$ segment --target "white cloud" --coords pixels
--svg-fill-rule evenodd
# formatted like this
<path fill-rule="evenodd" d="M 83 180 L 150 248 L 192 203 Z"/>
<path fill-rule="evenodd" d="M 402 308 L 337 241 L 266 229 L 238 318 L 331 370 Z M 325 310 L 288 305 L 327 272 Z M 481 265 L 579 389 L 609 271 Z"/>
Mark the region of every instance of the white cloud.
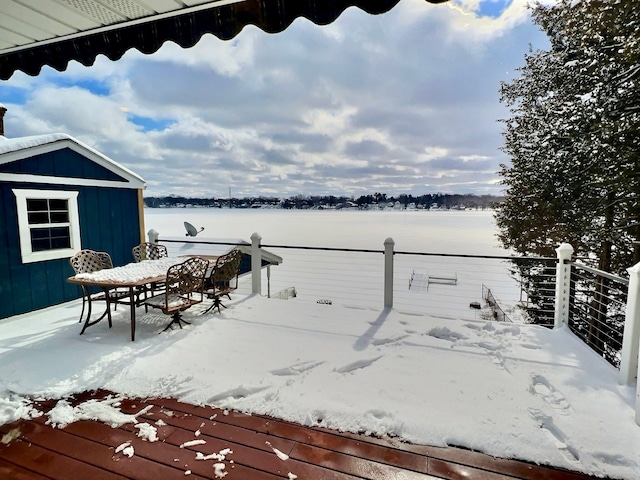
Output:
<path fill-rule="evenodd" d="M 274 36 L 248 26 L 232 41 L 223 41 L 206 34 L 194 48 L 182 49 L 169 42 L 150 57 L 131 50 L 114 63 L 101 56 L 90 69 L 73 62 L 62 74 L 47 68 L 35 79 L 19 73 L 0 85 L 0 101 L 9 109 L 4 122 L 8 136 L 65 132 L 94 147 L 140 174 L 148 183 L 147 195 L 226 195 L 230 185 L 238 196 L 278 192 L 281 196 L 303 192 L 311 194 L 388 193 L 431 193 L 427 188 L 441 191 L 498 193 L 495 171 L 507 160 L 498 148 L 502 145 L 500 119 L 508 114 L 498 101 L 498 84 L 520 65 L 530 44 L 544 44 L 544 37 L 529 21 L 523 0 L 515 0 L 498 19 L 477 16 L 478 2 L 467 1 L 462 8 L 428 4 L 421 0 L 403 0 L 386 15 L 371 16 L 356 8 L 348 8 L 336 22 L 323 27 L 299 18 L 285 31 Z M 194 175 L 188 172 L 197 167 L 206 173 Z M 154 127 L 146 130 L 139 125 L 147 122 Z"/>
<path fill-rule="evenodd" d="M 254 64 L 255 50 L 255 43 L 261 34 L 258 28 L 248 27 L 237 37 L 229 41 L 222 41 L 210 34 L 205 34 L 195 47 L 184 49 L 172 42 L 167 42 L 156 54 L 149 56 L 150 60 L 156 62 L 168 62 L 197 69 L 209 69 L 223 76 L 236 77 L 243 75 Z"/>

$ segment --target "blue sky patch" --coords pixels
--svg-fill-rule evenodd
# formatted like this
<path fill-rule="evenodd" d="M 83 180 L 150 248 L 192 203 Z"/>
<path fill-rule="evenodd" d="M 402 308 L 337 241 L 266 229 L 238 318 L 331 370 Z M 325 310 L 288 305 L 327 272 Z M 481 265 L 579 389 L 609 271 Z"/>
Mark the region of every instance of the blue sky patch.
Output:
<path fill-rule="evenodd" d="M 478 13 L 481 16 L 497 18 L 501 15 L 512 2 L 512 0 L 485 0 L 480 2 L 480 7 Z"/>
<path fill-rule="evenodd" d="M 170 125 L 175 122 L 174 120 L 167 118 L 154 119 L 154 118 L 129 114 L 128 117 L 129 121 L 143 128 L 144 131 L 161 131 L 166 129 Z"/>
<path fill-rule="evenodd" d="M 77 87 L 89 91 L 94 94 L 100 96 L 108 96 L 111 92 L 109 86 L 103 82 L 91 79 L 74 79 L 70 76 L 66 77 L 63 74 L 50 79 L 53 84 L 60 87 Z"/>
<path fill-rule="evenodd" d="M 22 105 L 26 104 L 27 98 L 28 98 L 29 90 L 22 88 L 4 85 L 0 82 L 0 103 L 5 104 L 6 107 L 9 104 L 15 104 Z"/>

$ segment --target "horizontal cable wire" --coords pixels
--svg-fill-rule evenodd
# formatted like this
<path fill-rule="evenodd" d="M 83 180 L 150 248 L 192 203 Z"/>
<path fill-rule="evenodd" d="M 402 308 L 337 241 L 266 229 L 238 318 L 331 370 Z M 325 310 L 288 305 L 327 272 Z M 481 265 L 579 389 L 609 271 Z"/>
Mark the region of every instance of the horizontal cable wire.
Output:
<path fill-rule="evenodd" d="M 628 281 L 605 272 L 573 262 L 571 266 L 571 275 L 569 328 L 596 352 L 614 366 L 619 368 L 623 335 L 627 297 Z"/>
<path fill-rule="evenodd" d="M 513 318 L 517 321 L 551 327 L 555 324 L 556 259 L 548 257 L 523 257 L 393 251 L 393 306 L 403 311 L 454 319 L 485 320 Z M 261 272 L 262 294 L 283 299 L 297 297 L 321 303 L 370 308 L 384 308 L 384 250 L 263 244 L 263 248 L 283 259 L 282 263 L 271 268 L 269 278 L 264 267 Z M 614 365 L 619 365 L 628 281 L 602 271 L 570 261 L 571 273 L 569 327 L 579 338 Z M 162 242 L 202 245 L 205 251 L 221 245 L 251 247 L 246 243 L 163 239 Z M 242 276 L 238 285 L 239 292 L 252 292 L 251 273 Z M 488 307 L 486 298 L 491 298 L 493 309 Z"/>

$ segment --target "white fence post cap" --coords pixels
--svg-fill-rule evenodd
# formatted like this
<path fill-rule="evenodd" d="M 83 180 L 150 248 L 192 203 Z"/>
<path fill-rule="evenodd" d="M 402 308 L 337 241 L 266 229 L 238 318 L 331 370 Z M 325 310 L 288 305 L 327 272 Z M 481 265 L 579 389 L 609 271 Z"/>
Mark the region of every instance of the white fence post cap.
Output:
<path fill-rule="evenodd" d="M 574 251 L 573 247 L 570 244 L 566 243 L 561 243 L 557 249 L 556 250 L 557 254 L 559 255 L 562 253 L 569 253 L 569 255 L 573 253 Z"/>

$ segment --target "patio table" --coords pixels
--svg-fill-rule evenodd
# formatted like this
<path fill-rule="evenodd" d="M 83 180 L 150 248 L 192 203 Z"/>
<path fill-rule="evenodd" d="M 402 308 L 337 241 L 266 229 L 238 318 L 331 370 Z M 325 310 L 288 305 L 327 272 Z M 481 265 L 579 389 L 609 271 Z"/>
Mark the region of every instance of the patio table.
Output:
<path fill-rule="evenodd" d="M 78 274 L 67 279 L 69 283 L 91 287 L 91 286 L 101 288 L 109 297 L 109 290 L 116 288 L 128 288 L 129 296 L 131 327 L 131 341 L 135 340 L 136 307 L 139 306 L 135 294 L 136 287 L 162 281 L 166 278 L 166 272 L 170 267 L 183 261 L 181 258 L 163 258 L 156 260 L 147 260 L 109 269 L 105 269 L 90 273 Z M 80 334 L 84 333 L 85 329 L 89 326 L 97 324 L 105 315 L 91 322 L 89 314 Z M 110 302 L 107 298 L 107 308 L 110 308 Z"/>

